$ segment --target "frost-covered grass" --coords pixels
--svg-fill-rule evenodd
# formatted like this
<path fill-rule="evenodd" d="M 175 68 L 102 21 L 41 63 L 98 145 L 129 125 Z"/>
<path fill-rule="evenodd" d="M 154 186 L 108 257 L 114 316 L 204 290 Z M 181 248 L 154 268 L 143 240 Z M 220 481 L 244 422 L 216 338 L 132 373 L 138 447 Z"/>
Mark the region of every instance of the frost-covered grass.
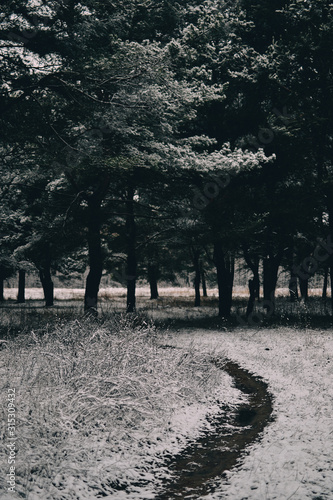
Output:
<path fill-rule="evenodd" d="M 228 472 L 227 480 L 217 481 L 217 488 L 215 493 L 204 498 L 215 500 L 220 499 L 241 500 L 333 500 L 333 334 L 332 330 L 316 330 L 292 328 L 237 329 L 233 331 L 210 331 L 199 329 L 188 330 L 174 335 L 173 344 L 186 349 L 188 344 L 204 352 L 213 349 L 219 350 L 251 372 L 262 377 L 267 381 L 274 398 L 274 409 L 275 421 L 267 427 L 261 440 L 249 446 L 238 467 Z"/>
<path fill-rule="evenodd" d="M 247 300 L 245 288 L 236 287 L 230 319 L 228 321 L 218 318 L 218 305 L 217 290 L 212 289 L 208 290 L 208 297 L 202 298 L 201 307 L 194 307 L 194 291 L 190 288 L 180 288 L 172 287 L 160 289 L 160 297 L 156 300 L 150 300 L 149 287 L 137 287 L 137 311 L 152 319 L 155 323 L 164 327 L 181 328 L 195 326 L 200 326 L 209 330 L 227 327 L 232 328 L 238 328 L 248 325 L 252 327 L 274 325 L 291 326 L 295 325 L 328 327 L 332 325 L 330 300 L 324 301 L 318 295 L 319 289 L 310 290 L 311 296 L 306 304 L 301 300 L 292 303 L 288 298 L 286 289 L 278 289 L 274 313 L 271 308 L 266 312 L 263 302 L 258 303 L 249 319 L 246 319 Z M 30 297 L 25 304 L 17 304 L 13 299 L 17 296 L 14 288 L 5 290 L 6 301 L 0 306 L 0 338 L 7 338 L 30 329 L 28 327 L 39 328 L 58 319 L 69 320 L 74 317 L 80 317 L 84 316 L 83 303 L 84 289 L 55 289 L 55 306 L 46 308 L 42 299 L 42 291 L 38 289 L 27 289 L 27 297 Z M 98 310 L 102 316 L 109 316 L 120 312 L 124 313 L 126 308 L 126 290 L 121 288 L 109 288 L 100 290 Z"/>
<path fill-rule="evenodd" d="M 146 314 L 155 321 L 161 322 L 180 321 L 196 321 L 200 319 L 218 317 L 218 290 L 214 288 L 208 290 L 208 297 L 202 298 L 200 307 L 194 307 L 194 292 L 193 287 L 160 287 L 159 292 L 160 297 L 156 300 L 150 300 L 150 291 L 148 286 L 138 286 L 136 290 L 136 298 L 137 310 Z M 28 323 L 30 324 L 33 316 L 36 322 L 44 321 L 43 317 L 67 316 L 83 314 L 83 307 L 84 289 L 55 288 L 55 305 L 51 310 L 45 311 L 42 288 L 26 288 L 26 304 L 19 305 L 14 302 L 17 296 L 17 288 L 5 288 L 5 294 L 6 301 L 0 309 L 0 332 L 3 332 L 3 325 L 8 324 L 12 330 L 15 325 L 21 327 Z M 287 288 L 277 288 L 274 315 L 272 307 L 268 307 L 268 318 L 263 302 L 256 304 L 254 311 L 249 321 L 252 326 L 263 322 L 263 319 L 270 324 L 280 322 L 284 324 L 289 324 L 313 318 L 317 323 L 330 315 L 331 306 L 329 300 L 325 301 L 321 299 L 321 289 L 309 289 L 309 299 L 307 303 L 301 300 L 293 302 L 289 301 L 289 292 Z M 99 311 L 103 314 L 108 314 L 116 312 L 126 312 L 126 288 L 122 287 L 100 288 L 99 297 Z M 247 322 L 245 315 L 247 307 L 248 295 L 248 287 L 235 286 L 233 292 L 232 322 L 237 326 L 242 326 Z M 11 309 L 19 311 L 12 318 Z"/>
<path fill-rule="evenodd" d="M 162 463 L 165 454 L 178 451 L 197 432 L 214 397 L 214 392 L 226 388 L 225 399 L 237 398 L 236 391 L 232 392 L 228 378 L 209 361 L 211 355 L 203 356 L 190 347 L 186 351 L 160 347 L 167 339 L 157 332 L 154 327 L 143 319 L 118 316 L 103 322 L 84 320 L 60 321 L 9 340 L 0 353 L 1 444 L 0 449 L 1 474 L 0 486 L 1 498 L 5 498 L 7 487 L 5 475 L 8 471 L 8 436 L 6 427 L 7 389 L 15 389 L 16 423 L 16 494 L 10 493 L 9 498 L 21 498 L 51 500 L 84 499 L 120 495 L 122 489 L 140 487 L 155 480 L 149 472 L 153 464 Z"/>
<path fill-rule="evenodd" d="M 79 316 L 77 304 L 73 301 L 60 308 L 31 308 L 29 304 L 20 309 L 9 303 L 1 311 L 0 325 L 3 333 L 12 333 L 14 324 L 24 333 L 13 339 L 9 334 L 7 347 L 0 351 L 0 390 L 3 423 L 7 387 L 15 387 L 17 395 L 17 491 L 28 499 L 89 500 L 100 497 L 116 499 L 153 499 L 161 477 L 166 477 L 168 473 L 163 467 L 163 458 L 178 452 L 199 435 L 202 427 L 207 426 L 206 413 L 213 410 L 216 398 L 230 405 L 240 403 L 239 392 L 232 388 L 230 378 L 208 362 L 210 354 L 226 356 L 267 381 L 275 399 L 274 408 L 276 420 L 265 430 L 262 440 L 250 446 L 238 467 L 230 471 L 226 480 L 218 482 L 216 492 L 206 499 L 255 500 L 333 500 L 333 391 L 333 330 L 312 330 L 308 328 L 230 328 L 221 322 L 216 326 L 203 317 L 205 328 L 189 329 L 163 335 L 147 322 L 125 319 L 115 315 L 103 323 L 69 319 L 74 315 Z M 163 296 L 160 301 L 149 301 L 148 294 L 140 298 L 157 317 L 182 317 L 197 321 L 215 307 L 194 308 L 189 305 L 193 296 L 169 290 L 170 296 Z M 0 498 L 5 499 L 8 448 L 0 444 Z M 311 324 L 313 307 L 321 306 L 321 299 L 312 299 L 307 305 L 296 303 L 299 319 L 305 317 L 304 325 Z M 280 300 L 285 320 L 289 324 L 289 306 L 284 298 Z M 164 349 L 159 346 L 165 343 L 176 345 L 182 349 Z M 102 298 L 102 309 L 109 310 L 108 298 Z M 124 300 L 124 294 L 112 298 L 117 304 Z M 0 438 L 6 438 L 6 428 L 2 425 Z M 34 333 L 26 324 L 34 324 Z"/>

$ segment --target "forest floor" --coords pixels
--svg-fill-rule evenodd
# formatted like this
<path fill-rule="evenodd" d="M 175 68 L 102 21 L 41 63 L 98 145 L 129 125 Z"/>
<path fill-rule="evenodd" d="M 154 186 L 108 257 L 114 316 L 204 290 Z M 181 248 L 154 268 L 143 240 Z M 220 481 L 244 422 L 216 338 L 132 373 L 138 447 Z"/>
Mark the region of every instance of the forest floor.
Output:
<path fill-rule="evenodd" d="M 152 308 L 163 310 L 162 318 L 173 318 L 166 330 L 157 329 L 154 335 L 154 346 L 144 344 L 145 332 L 138 344 L 121 355 L 122 363 L 117 368 L 122 381 L 132 378 L 126 386 L 126 394 L 119 394 L 121 405 L 114 405 L 111 422 L 104 424 L 105 406 L 111 401 L 95 398 L 85 392 L 86 371 L 95 370 L 98 356 L 110 349 L 108 337 L 103 337 L 106 343 L 95 352 L 88 348 L 95 334 L 78 323 L 67 327 L 66 335 L 52 325 L 62 306 L 50 310 L 34 308 L 32 302 L 18 311 L 8 300 L 2 310 L 2 328 L 16 320 L 22 327 L 27 318 L 27 310 L 43 318 L 43 334 L 52 344 L 44 344 L 39 358 L 40 347 L 28 325 L 24 331 L 29 341 L 0 351 L 1 393 L 13 383 L 19 382 L 18 419 L 22 442 L 18 451 L 19 468 L 25 466 L 25 472 L 18 470 L 18 494 L 6 493 L 5 481 L 0 483 L 1 499 L 25 498 L 29 499 L 90 500 L 94 498 L 141 499 L 157 498 L 162 485 L 172 474 L 166 465 L 167 461 L 208 432 L 216 415 L 221 415 L 221 400 L 227 416 L 246 401 L 246 396 L 234 386 L 232 378 L 224 372 L 208 369 L 206 360 L 212 357 L 227 358 L 265 381 L 273 398 L 273 421 L 267 425 L 260 439 L 249 445 L 239 457 L 238 463 L 214 482 L 213 492 L 200 496 L 190 495 L 181 498 L 195 498 L 243 500 L 320 500 L 333 499 L 333 328 L 287 327 L 283 326 L 231 327 L 220 322 L 208 321 L 208 327 L 191 327 L 206 315 L 190 306 L 186 295 L 176 304 L 173 298 L 166 298 Z M 77 420 L 78 409 L 88 410 L 88 406 L 99 415 L 97 428 Z M 68 351 L 67 340 L 69 331 L 87 332 L 87 344 L 81 343 Z M 89 360 L 73 379 L 73 371 L 77 363 L 77 349 Z M 1 470 L 6 473 L 8 449 L 0 447 Z M 48 384 L 58 369 L 59 377 L 56 381 L 59 386 L 50 392 Z M 68 297 L 61 296 L 66 300 L 69 317 L 79 307 L 76 303 L 68 306 Z M 122 406 L 130 409 L 128 422 L 119 411 Z M 98 376 L 89 390 L 101 390 Z M 143 361 L 127 364 L 130 357 L 142 356 Z M 216 303 L 205 305 L 214 317 Z M 168 344 L 178 349 L 161 349 L 157 346 Z M 1 423 L 1 438 L 6 436 L 5 424 Z M 139 419 L 133 426 L 133 415 L 140 415 Z M 135 334 L 141 331 L 141 326 L 134 325 Z M 49 371 L 45 381 L 41 375 Z M 166 385 L 160 380 L 165 375 Z M 98 372 L 101 379 L 106 375 Z"/>

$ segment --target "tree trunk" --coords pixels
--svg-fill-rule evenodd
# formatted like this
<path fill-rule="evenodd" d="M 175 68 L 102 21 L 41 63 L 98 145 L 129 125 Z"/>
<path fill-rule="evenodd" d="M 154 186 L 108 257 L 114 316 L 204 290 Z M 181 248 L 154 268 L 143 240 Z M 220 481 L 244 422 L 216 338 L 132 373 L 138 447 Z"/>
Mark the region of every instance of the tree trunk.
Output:
<path fill-rule="evenodd" d="M 257 262 L 255 270 L 253 274 L 253 279 L 254 295 L 258 302 L 260 301 L 260 287 L 259 268 L 259 258 L 258 260 L 258 264 Z"/>
<path fill-rule="evenodd" d="M 191 251 L 193 264 L 195 273 L 194 281 L 195 295 L 195 300 L 194 305 L 195 307 L 199 307 L 201 305 L 200 292 L 201 273 L 199 257 L 199 251 L 195 249 L 192 247 Z"/>
<path fill-rule="evenodd" d="M 333 255 L 330 251 L 329 254 L 328 261 L 329 263 L 330 271 L 330 275 L 331 301 L 331 314 L 333 317 Z M 330 197 L 330 202 L 328 203 L 329 223 L 329 230 L 331 241 L 333 241 L 333 204 L 331 201 L 332 197 Z"/>
<path fill-rule="evenodd" d="M 101 198 L 95 195 L 91 195 L 87 200 L 88 206 L 88 236 L 89 272 L 86 281 L 86 285 L 84 301 L 84 311 L 97 315 L 98 294 L 103 268 L 103 259 L 101 239 Z"/>
<path fill-rule="evenodd" d="M 279 264 L 280 266 L 281 255 L 273 256 L 270 255 L 263 259 L 263 277 L 264 299 L 264 307 L 272 313 L 274 312 L 275 306 L 275 292 L 277 283 Z"/>
<path fill-rule="evenodd" d="M 327 208 L 329 216 L 329 234 L 330 242 L 332 242 L 333 240 L 333 193 L 329 191 L 329 192 L 326 193 L 327 204 Z M 332 250 L 333 249 L 329 248 L 327 256 L 330 269 L 330 274 L 331 302 L 331 314 L 333 317 L 333 255 Z"/>
<path fill-rule="evenodd" d="M 219 316 L 223 318 L 229 318 L 231 313 L 232 299 L 232 294 L 234 274 L 234 260 L 228 255 L 224 253 L 221 240 L 214 243 L 214 260 L 216 268 L 217 274 L 217 279 L 219 294 Z"/>
<path fill-rule="evenodd" d="M 39 272 L 39 275 L 44 294 L 45 306 L 49 307 L 53 306 L 54 302 L 54 287 L 52 279 L 51 270 L 51 248 L 50 243 L 46 241 L 40 249 L 41 254 L 39 260 L 35 262 L 37 268 Z"/>
<path fill-rule="evenodd" d="M 331 255 L 330 262 L 331 260 L 330 267 L 330 272 L 331 290 L 331 313 L 333 317 L 333 259 Z"/>
<path fill-rule="evenodd" d="M 19 270 L 18 290 L 17 303 L 25 303 L 25 285 L 26 271 L 22 269 Z"/>
<path fill-rule="evenodd" d="M 207 297 L 207 289 L 206 282 L 205 271 L 203 267 L 202 263 L 200 264 L 201 274 L 201 278 L 203 294 L 203 297 Z"/>
<path fill-rule="evenodd" d="M 253 311 L 256 297 L 256 291 L 254 279 L 253 280 L 249 280 L 248 284 L 249 288 L 249 297 L 246 314 L 246 318 L 250 318 L 249 317 Z"/>
<path fill-rule="evenodd" d="M 304 299 L 305 303 L 308 299 L 308 286 L 309 282 L 308 279 L 302 279 L 300 276 L 299 279 L 299 283 L 301 298 Z"/>
<path fill-rule="evenodd" d="M 159 297 L 158 293 L 157 278 L 158 272 L 156 264 L 148 264 L 148 279 L 150 286 L 150 299 L 153 300 L 158 298 Z"/>
<path fill-rule="evenodd" d="M 327 267 L 325 267 L 324 275 L 324 279 L 322 293 L 322 300 L 326 301 L 327 297 L 328 279 L 329 268 Z"/>
<path fill-rule="evenodd" d="M 135 293 L 136 287 L 137 262 L 136 255 L 136 227 L 134 213 L 134 189 L 130 186 L 127 191 L 126 212 L 126 229 L 127 251 L 127 312 L 130 313 L 134 312 L 136 308 L 136 297 Z"/>
<path fill-rule="evenodd" d="M 0 302 L 4 302 L 5 298 L 4 300 L 4 278 L 0 276 Z"/>
<path fill-rule="evenodd" d="M 251 286 L 253 289 L 254 298 L 258 300 L 259 303 L 260 297 L 260 290 L 259 267 L 259 257 L 255 256 L 251 258 L 249 252 L 247 248 L 243 247 L 243 252 L 245 261 L 247 265 L 251 270 L 253 274 Z M 249 303 L 248 302 L 248 307 L 252 307 L 250 305 L 250 301 L 252 300 L 251 296 L 251 292 L 250 294 Z M 250 288 L 250 284 L 249 282 L 249 286 Z"/>
<path fill-rule="evenodd" d="M 39 268 L 39 274 L 44 294 L 45 304 L 46 307 L 50 307 L 54 305 L 54 287 L 51 274 L 50 265 L 43 265 L 45 266 Z"/>

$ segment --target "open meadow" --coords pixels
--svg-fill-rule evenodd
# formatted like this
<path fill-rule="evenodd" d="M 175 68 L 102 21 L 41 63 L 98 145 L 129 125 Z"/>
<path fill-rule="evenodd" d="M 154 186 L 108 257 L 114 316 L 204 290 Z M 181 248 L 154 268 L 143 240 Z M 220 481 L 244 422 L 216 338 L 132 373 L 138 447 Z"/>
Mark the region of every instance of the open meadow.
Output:
<path fill-rule="evenodd" d="M 26 302 L 22 304 L 16 304 L 17 288 L 6 288 L 4 293 L 6 301 L 1 305 L 0 326 L 5 333 L 6 325 L 10 331 L 16 325 L 19 329 L 32 324 L 37 326 L 56 318 L 69 318 L 83 316 L 83 307 L 84 289 L 62 288 L 54 288 L 54 306 L 46 308 L 42 288 L 27 288 L 25 292 Z M 158 299 L 150 300 L 150 292 L 148 286 L 141 286 L 136 289 L 136 297 L 137 313 L 142 314 L 159 323 L 188 322 L 202 320 L 205 325 L 208 317 L 212 319 L 213 324 L 221 324 L 215 320 L 218 315 L 218 290 L 214 288 L 208 290 L 208 297 L 201 297 L 201 307 L 194 307 L 194 291 L 192 287 L 160 287 Z M 325 300 L 321 300 L 321 290 L 317 288 L 309 289 L 309 302 L 305 303 L 301 300 L 293 302 L 288 301 L 288 288 L 277 288 L 273 324 L 281 321 L 286 324 L 304 322 L 318 322 L 327 325 L 331 324 L 331 313 L 330 296 Z M 248 291 L 246 287 L 240 286 L 235 286 L 233 292 L 233 304 L 232 311 L 234 319 L 230 324 L 234 326 L 244 326 L 246 322 L 251 326 L 255 326 L 263 320 L 269 320 L 271 316 L 271 308 L 266 315 L 262 306 L 256 304 L 252 318 L 248 323 L 245 319 L 245 315 L 248 298 Z M 99 297 L 99 310 L 102 316 L 126 311 L 126 288 L 121 287 L 100 288 Z"/>

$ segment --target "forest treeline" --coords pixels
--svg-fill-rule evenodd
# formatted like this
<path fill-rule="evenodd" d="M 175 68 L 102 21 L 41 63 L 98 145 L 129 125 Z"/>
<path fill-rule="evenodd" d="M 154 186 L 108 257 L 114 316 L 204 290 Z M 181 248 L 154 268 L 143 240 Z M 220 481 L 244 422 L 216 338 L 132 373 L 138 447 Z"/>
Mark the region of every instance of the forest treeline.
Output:
<path fill-rule="evenodd" d="M 215 269 L 219 295 L 219 316 L 229 317 L 231 310 L 235 258 L 241 259 L 251 272 L 249 309 L 263 283 L 264 299 L 273 302 L 279 269 L 289 272 L 291 298 L 307 297 L 309 279 L 317 273 L 333 277 L 333 196 L 332 157 L 333 135 L 333 5 L 326 0 L 208 0 L 201 2 L 194 0 L 116 0 L 105 2 L 98 0 L 3 1 L 0 19 L 0 98 L 1 154 L 0 299 L 5 279 L 18 272 L 22 291 L 25 273 L 32 265 L 38 270 L 47 305 L 53 305 L 53 272 L 82 273 L 88 268 L 84 309 L 97 310 L 99 284 L 104 273 L 127 284 L 127 311 L 135 310 L 135 284 L 139 276 L 150 281 L 152 297 L 158 296 L 158 279 L 171 279 L 186 267 L 195 273 L 196 304 L 200 302 L 199 286 L 208 270 Z"/>

